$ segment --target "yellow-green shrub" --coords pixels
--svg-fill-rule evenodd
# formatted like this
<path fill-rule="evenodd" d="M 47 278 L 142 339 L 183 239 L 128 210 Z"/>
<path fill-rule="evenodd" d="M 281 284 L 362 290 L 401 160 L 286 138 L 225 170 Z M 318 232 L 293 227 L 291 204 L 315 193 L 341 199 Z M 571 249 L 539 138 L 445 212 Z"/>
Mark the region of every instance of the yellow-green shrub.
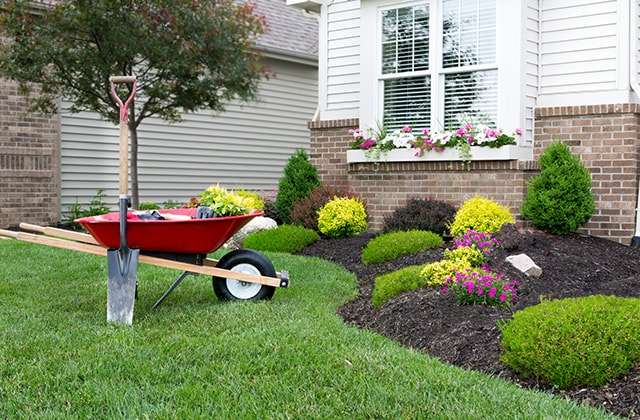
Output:
<path fill-rule="evenodd" d="M 336 197 L 321 208 L 318 212 L 318 228 L 321 233 L 331 237 L 342 237 L 354 235 L 364 232 L 367 228 L 367 215 L 363 204 L 359 199 L 346 197 Z"/>
<path fill-rule="evenodd" d="M 462 235 L 469 230 L 474 230 L 480 232 L 498 232 L 504 223 L 508 223 L 515 224 L 515 219 L 508 207 L 500 205 L 494 201 L 477 195 L 474 197 L 464 202 L 462 206 L 456 213 L 454 217 L 454 221 L 450 224 L 449 229 L 450 233 L 455 236 Z"/>
<path fill-rule="evenodd" d="M 421 270 L 420 275 L 426 285 L 431 286 L 440 285 L 444 285 L 446 279 L 458 271 L 463 271 L 469 268 L 474 268 L 467 259 L 444 259 L 440 261 L 428 264 Z"/>
<path fill-rule="evenodd" d="M 473 247 L 467 246 L 463 246 L 457 248 L 453 250 L 447 249 L 444 251 L 444 255 L 445 259 L 450 260 L 466 260 L 472 267 L 476 267 L 481 265 L 485 261 L 485 257 L 483 253 L 478 249 Z"/>

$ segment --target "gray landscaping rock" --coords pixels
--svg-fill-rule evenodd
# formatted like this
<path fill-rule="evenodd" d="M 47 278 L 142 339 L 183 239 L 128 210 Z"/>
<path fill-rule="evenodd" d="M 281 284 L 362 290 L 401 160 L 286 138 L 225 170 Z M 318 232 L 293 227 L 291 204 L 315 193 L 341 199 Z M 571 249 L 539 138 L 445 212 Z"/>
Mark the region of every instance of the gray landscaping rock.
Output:
<path fill-rule="evenodd" d="M 538 266 L 535 263 L 530 257 L 525 254 L 519 254 L 517 255 L 512 255 L 507 257 L 506 261 L 513 265 L 514 267 L 528 276 L 535 277 L 539 277 L 542 273 L 542 269 Z"/>
<path fill-rule="evenodd" d="M 253 233 L 264 230 L 272 229 L 277 227 L 277 222 L 270 218 L 262 216 L 255 217 L 228 240 L 223 246 L 223 248 L 230 249 L 237 249 L 242 248 L 244 240 L 247 236 Z"/>

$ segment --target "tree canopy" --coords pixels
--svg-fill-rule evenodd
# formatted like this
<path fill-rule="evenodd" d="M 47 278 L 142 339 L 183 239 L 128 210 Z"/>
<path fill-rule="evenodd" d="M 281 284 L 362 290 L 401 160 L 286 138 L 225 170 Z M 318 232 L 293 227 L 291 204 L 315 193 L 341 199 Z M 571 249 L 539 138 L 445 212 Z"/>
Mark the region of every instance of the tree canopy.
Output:
<path fill-rule="evenodd" d="M 115 124 L 119 122 L 119 109 L 110 92 L 109 76 L 137 76 L 137 97 L 129 113 L 132 146 L 131 169 L 134 206 L 137 202 L 137 127 L 146 117 L 155 116 L 170 122 L 180 122 L 180 113 L 206 109 L 222 112 L 231 100 L 250 100 L 256 97 L 259 81 L 268 74 L 258 53 L 253 47 L 266 27 L 263 16 L 259 15 L 249 3 L 239 4 L 231 0 L 200 1 L 196 0 L 62 0 L 52 5 L 36 5 L 30 0 L 13 0 L 0 7 L 0 30 L 6 39 L 0 45 L 0 76 L 18 82 L 22 93 L 35 92 L 32 109 L 45 113 L 56 112 L 60 96 L 72 103 L 71 112 L 92 111 Z M 121 89 L 130 89 L 131 85 L 119 85 Z M 130 91 L 122 91 L 122 97 L 128 97 Z"/>

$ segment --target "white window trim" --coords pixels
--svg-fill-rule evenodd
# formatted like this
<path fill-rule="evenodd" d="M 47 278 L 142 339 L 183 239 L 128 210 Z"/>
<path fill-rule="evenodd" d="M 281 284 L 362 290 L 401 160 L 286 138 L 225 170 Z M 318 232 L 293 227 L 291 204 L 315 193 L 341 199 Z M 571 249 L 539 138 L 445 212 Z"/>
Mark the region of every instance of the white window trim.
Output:
<path fill-rule="evenodd" d="M 525 116 L 525 59 L 523 51 L 526 3 L 509 0 L 497 0 L 497 35 L 496 56 L 499 92 L 498 101 L 498 126 L 506 131 L 521 128 L 525 130 L 525 135 L 520 140 L 521 146 L 526 144 L 525 138 L 532 136 L 532 116 Z M 386 8 L 430 3 L 430 14 L 435 17 L 442 13 L 441 0 L 405 1 L 373 0 L 361 0 L 361 23 L 360 27 L 361 55 L 360 127 L 375 127 L 377 122 L 381 120 L 383 109 L 382 100 L 383 88 L 379 82 L 381 51 L 380 27 L 379 18 L 381 9 Z M 432 113 L 437 114 L 431 117 L 442 122 L 444 109 L 439 102 L 441 94 L 434 89 L 444 89 L 443 83 L 432 83 Z M 440 31 L 441 21 L 436 18 L 430 28 L 432 37 L 435 31 Z M 441 54 L 441 45 L 436 44 L 429 54 Z M 435 68 L 428 71 L 440 77 L 444 73 L 439 69 Z M 438 125 L 432 128 L 438 129 Z"/>

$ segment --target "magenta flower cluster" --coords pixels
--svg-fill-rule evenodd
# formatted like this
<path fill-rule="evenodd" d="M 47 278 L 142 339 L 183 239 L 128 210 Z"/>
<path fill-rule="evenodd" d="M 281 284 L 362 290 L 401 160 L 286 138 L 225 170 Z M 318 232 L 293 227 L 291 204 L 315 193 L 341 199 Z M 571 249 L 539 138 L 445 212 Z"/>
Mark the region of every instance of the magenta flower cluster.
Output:
<path fill-rule="evenodd" d="M 508 280 L 501 274 L 494 274 L 484 266 L 479 269 L 467 269 L 463 272 L 457 272 L 452 276 L 448 277 L 441 292 L 444 294 L 449 293 L 461 304 L 482 304 L 509 309 L 512 303 L 517 300 L 516 289 L 518 282 Z"/>
<path fill-rule="evenodd" d="M 491 233 L 480 232 L 473 230 L 467 230 L 467 232 L 461 237 L 456 238 L 452 249 L 456 249 L 460 247 L 471 247 L 480 251 L 484 257 L 484 262 L 488 261 L 495 248 L 500 245 L 499 244 L 498 240 L 492 237 Z"/>

